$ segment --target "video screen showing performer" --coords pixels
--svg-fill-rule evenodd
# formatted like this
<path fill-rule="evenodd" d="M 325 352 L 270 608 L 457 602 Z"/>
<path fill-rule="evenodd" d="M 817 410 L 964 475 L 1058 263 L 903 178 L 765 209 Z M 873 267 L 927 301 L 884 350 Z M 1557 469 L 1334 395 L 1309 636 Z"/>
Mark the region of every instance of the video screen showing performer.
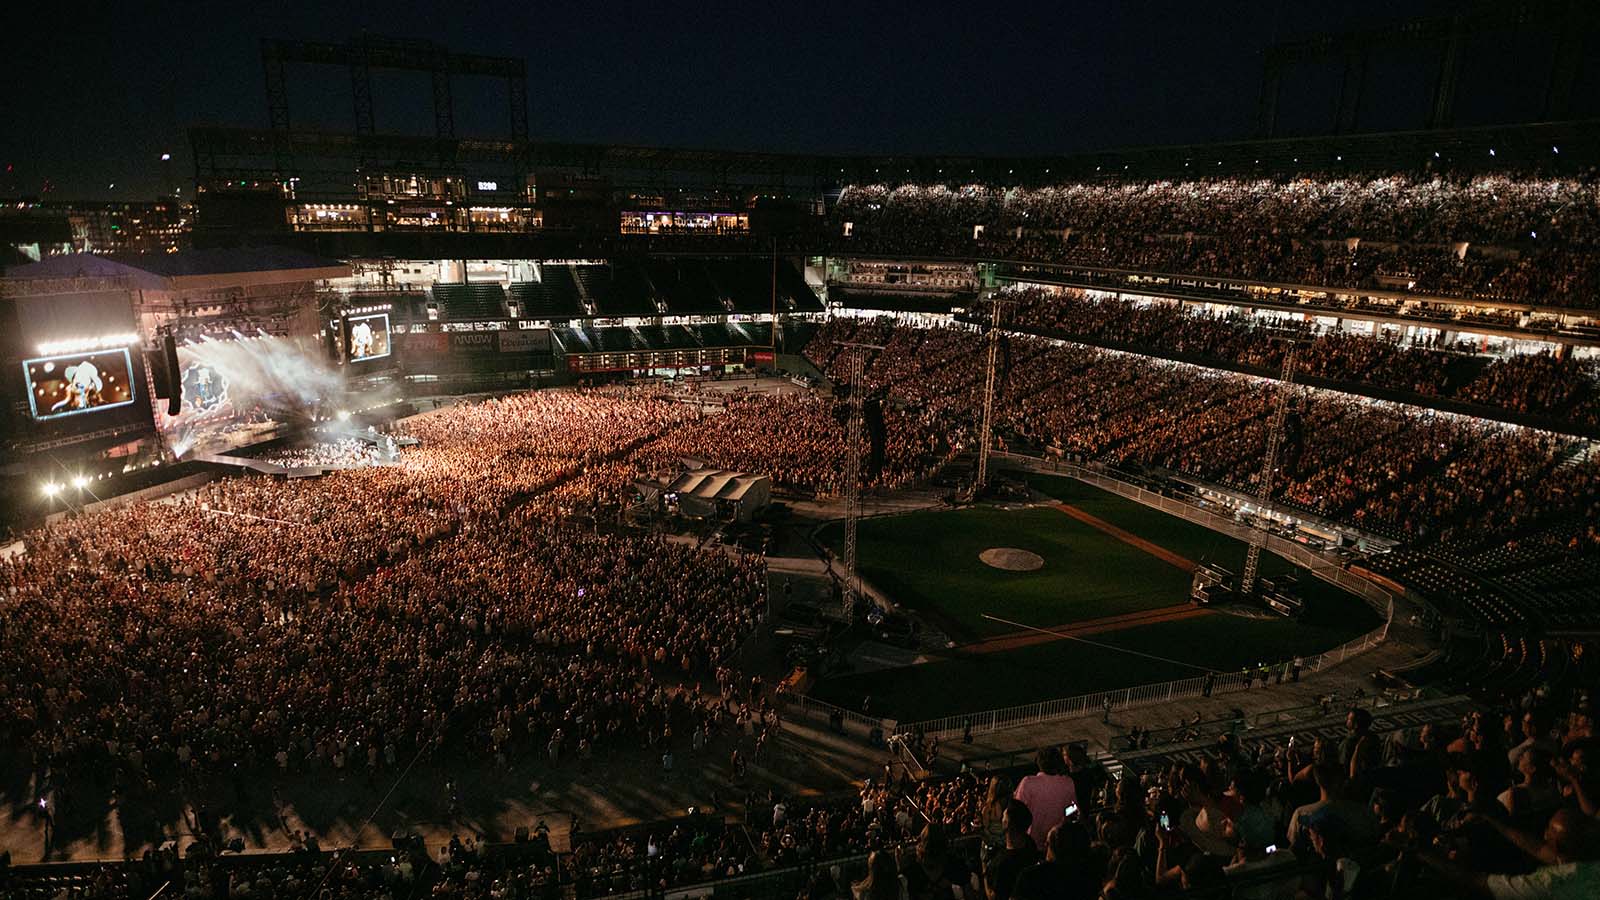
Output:
<path fill-rule="evenodd" d="M 134 403 L 135 395 L 130 354 L 126 347 L 108 350 L 90 351 L 25 360 L 23 364 L 32 415 L 37 420 L 45 420 L 121 407 Z"/>
<path fill-rule="evenodd" d="M 349 324 L 348 361 L 352 363 L 361 362 L 389 356 L 391 352 L 389 324 L 389 315 L 385 313 L 350 317 Z"/>

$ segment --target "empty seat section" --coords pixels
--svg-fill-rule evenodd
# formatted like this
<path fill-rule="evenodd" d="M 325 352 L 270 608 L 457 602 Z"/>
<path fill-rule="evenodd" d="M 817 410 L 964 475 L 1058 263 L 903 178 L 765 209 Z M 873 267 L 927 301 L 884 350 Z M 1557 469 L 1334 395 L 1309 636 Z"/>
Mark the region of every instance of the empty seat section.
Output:
<path fill-rule="evenodd" d="M 452 321 L 472 321 L 502 319 L 506 318 L 505 295 L 500 285 L 492 283 L 435 284 L 432 289 L 433 295 L 440 307 L 440 317 Z"/>
<path fill-rule="evenodd" d="M 510 286 L 510 295 L 522 305 L 521 314 L 523 318 L 561 320 L 585 317 L 585 312 L 577 287 L 564 267 L 547 267 L 544 281 L 515 283 Z"/>
<path fill-rule="evenodd" d="M 579 272 L 596 301 L 599 315 L 609 317 L 651 317 L 661 315 L 651 300 L 652 290 L 649 277 L 642 264 L 635 262 L 626 262 L 604 267 L 578 267 Z M 590 269 L 597 269 L 603 271 L 586 271 Z"/>

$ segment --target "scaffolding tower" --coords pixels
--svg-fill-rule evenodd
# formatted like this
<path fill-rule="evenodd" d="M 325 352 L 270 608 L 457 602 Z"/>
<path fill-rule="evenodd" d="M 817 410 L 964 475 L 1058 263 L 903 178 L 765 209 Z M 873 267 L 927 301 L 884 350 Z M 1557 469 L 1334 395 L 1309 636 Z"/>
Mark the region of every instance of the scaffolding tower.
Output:
<path fill-rule="evenodd" d="M 994 397 L 997 379 L 997 358 L 1001 335 L 999 327 L 1002 305 L 1013 302 L 994 297 L 990 298 L 991 318 L 989 327 L 979 451 L 973 490 L 975 500 L 987 485 L 992 438 Z"/>
<path fill-rule="evenodd" d="M 1296 362 L 1297 344 L 1290 339 L 1280 375 L 1281 388 L 1268 429 L 1266 450 L 1258 485 L 1259 517 L 1263 519 L 1270 508 L 1274 476 L 1290 403 L 1294 393 L 1293 381 Z M 1240 596 L 1252 596 L 1255 590 L 1261 554 L 1268 536 L 1264 522 L 1258 522 L 1257 527 L 1252 530 L 1240 584 Z"/>
<path fill-rule="evenodd" d="M 866 356 L 869 350 L 884 350 L 884 346 L 854 342 L 840 342 L 846 349 L 850 389 L 846 430 L 846 461 L 845 484 L 846 517 L 845 540 L 845 582 L 843 592 L 843 618 L 848 623 L 853 623 L 856 602 L 861 593 L 857 562 L 858 546 L 858 526 L 861 513 L 861 474 L 862 440 L 864 425 L 864 376 Z"/>

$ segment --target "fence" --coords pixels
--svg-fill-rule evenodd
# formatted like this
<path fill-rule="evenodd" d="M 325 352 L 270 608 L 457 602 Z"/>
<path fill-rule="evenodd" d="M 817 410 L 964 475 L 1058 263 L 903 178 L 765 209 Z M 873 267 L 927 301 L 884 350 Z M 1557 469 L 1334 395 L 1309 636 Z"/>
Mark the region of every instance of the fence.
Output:
<path fill-rule="evenodd" d="M 789 693 L 783 696 L 783 715 L 789 718 L 797 717 L 825 723 L 841 729 L 843 733 L 863 739 L 881 740 L 886 736 L 896 732 L 896 721 L 892 719 L 883 719 L 847 710 L 829 703 L 800 694 Z"/>
<path fill-rule="evenodd" d="M 799 708 L 804 716 L 826 719 L 841 712 L 850 731 L 881 729 L 881 734 L 917 730 L 929 737 L 967 732 L 977 734 L 1100 713 L 1108 706 L 1120 710 L 1164 704 L 1170 701 L 1249 690 L 1257 675 L 1241 672 L 1158 683 L 902 724 L 869 718 L 807 697 L 793 697 L 791 709 Z M 1266 549 L 1312 572 L 1315 576 L 1360 597 L 1384 618 L 1377 628 L 1329 651 L 1299 660 L 1298 674 L 1319 672 L 1380 645 L 1386 639 L 1394 613 L 1394 598 L 1388 591 L 1348 571 L 1337 562 L 1312 549 L 1272 534 L 1267 537 Z M 1068 475 L 1101 488 L 1242 540 L 1249 540 L 1260 533 L 1222 515 L 1073 464 L 1045 465 L 1038 458 L 997 452 L 992 456 L 1037 471 Z"/>
<path fill-rule="evenodd" d="M 605 900 L 647 900 L 652 897 L 667 900 L 689 900 L 714 897 L 765 900 L 772 898 L 791 900 L 804 889 L 819 869 L 836 870 L 842 880 L 841 889 L 848 891 L 850 883 L 866 876 L 868 853 L 855 853 L 847 855 L 811 861 L 788 867 L 665 889 L 640 890 L 608 895 Z M 977 835 L 964 835 L 950 839 L 950 847 L 953 852 L 977 858 L 979 842 Z M 885 847 L 882 853 L 909 849 L 913 845 L 909 843 Z"/>

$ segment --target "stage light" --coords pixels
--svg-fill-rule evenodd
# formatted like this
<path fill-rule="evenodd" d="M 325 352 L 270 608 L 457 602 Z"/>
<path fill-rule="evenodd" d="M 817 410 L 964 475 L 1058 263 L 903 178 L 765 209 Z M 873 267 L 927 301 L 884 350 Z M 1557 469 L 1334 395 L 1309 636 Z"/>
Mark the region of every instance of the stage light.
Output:
<path fill-rule="evenodd" d="M 340 410 L 337 415 L 337 418 L 341 421 L 347 421 L 350 417 L 350 412 L 347 410 Z"/>
<path fill-rule="evenodd" d="M 54 497 L 61 491 L 61 485 L 54 482 L 46 482 L 42 487 L 43 493 L 48 497 Z"/>
<path fill-rule="evenodd" d="M 41 356 L 51 356 L 82 351 L 120 347 L 140 343 L 139 335 L 132 333 L 124 333 L 46 342 L 36 345 Z"/>
<path fill-rule="evenodd" d="M 87 478 L 81 475 L 73 477 L 72 484 L 74 488 L 81 490 L 85 488 L 89 482 Z"/>
<path fill-rule="evenodd" d="M 162 153 L 160 159 L 164 162 L 171 160 L 171 153 Z"/>

